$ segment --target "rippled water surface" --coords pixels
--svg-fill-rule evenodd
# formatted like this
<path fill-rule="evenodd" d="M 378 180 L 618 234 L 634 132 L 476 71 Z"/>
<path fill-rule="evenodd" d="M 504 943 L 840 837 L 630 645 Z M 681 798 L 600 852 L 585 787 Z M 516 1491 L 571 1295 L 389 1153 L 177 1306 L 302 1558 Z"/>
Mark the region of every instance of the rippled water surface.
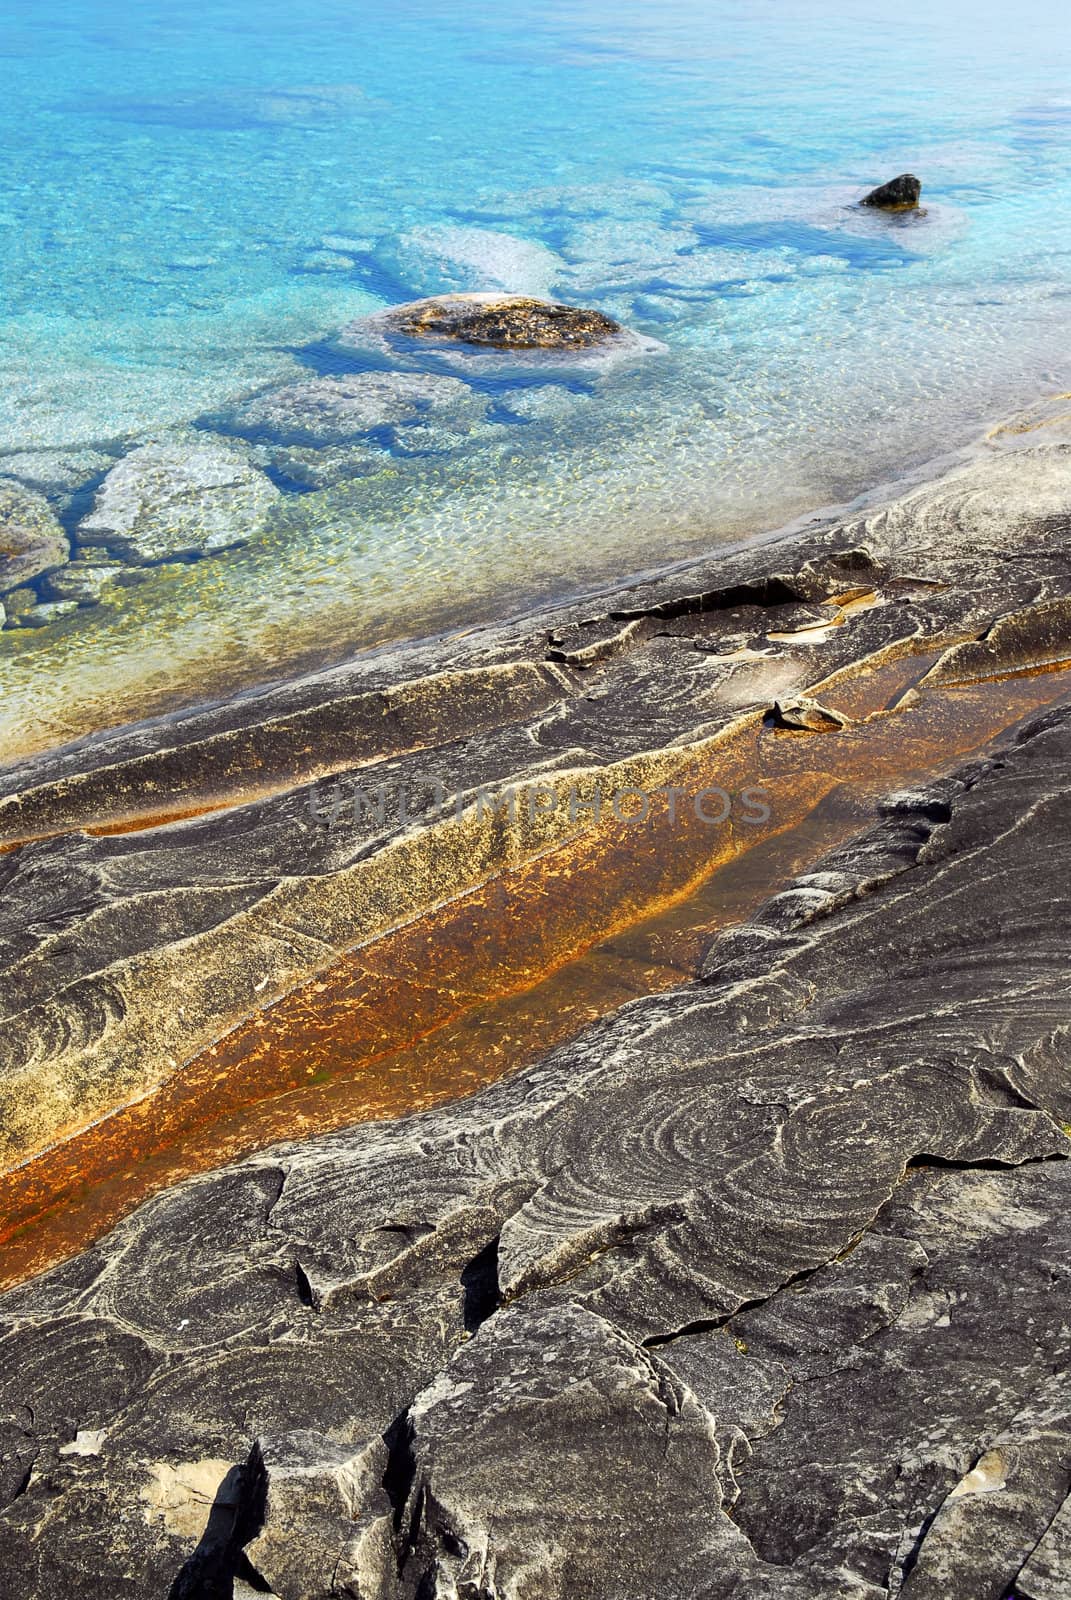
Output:
<path fill-rule="evenodd" d="M 601 308 L 666 348 L 607 370 L 480 376 L 451 411 L 376 429 L 326 465 L 318 451 L 287 458 L 255 436 L 242 444 L 283 490 L 266 524 L 245 546 L 194 562 L 165 562 L 109 587 L 102 601 L 40 627 L 7 626 L 0 636 L 1 734 L 8 754 L 342 656 L 353 647 L 475 619 L 746 536 L 867 488 L 970 438 L 1004 409 L 1071 380 L 1067 344 L 1071 243 L 1071 25 L 1057 0 L 828 3 L 810 0 L 475 5 L 239 0 L 207 7 L 21 2 L 0 10 L 1 473 L 48 485 L 57 509 L 74 532 L 111 460 L 148 438 L 197 439 L 243 394 L 354 365 L 331 341 L 340 326 L 386 304 L 449 288 L 511 287 Z M 871 184 L 906 169 L 923 178 L 925 215 L 886 217 L 853 206 Z"/>

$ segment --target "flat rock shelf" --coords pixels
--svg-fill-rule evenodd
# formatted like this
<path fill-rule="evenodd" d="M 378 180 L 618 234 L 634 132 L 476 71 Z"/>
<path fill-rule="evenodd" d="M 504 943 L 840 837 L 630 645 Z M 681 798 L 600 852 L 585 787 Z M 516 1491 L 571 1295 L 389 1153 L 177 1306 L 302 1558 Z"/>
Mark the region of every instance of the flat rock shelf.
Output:
<path fill-rule="evenodd" d="M 1069 1004 L 1071 676 L 1071 449 L 1059 403 L 1014 420 L 932 480 L 857 513 L 546 616 L 394 652 L 160 723 L 119 731 L 8 769 L 0 802 L 0 1238 L 0 1570 L 18 1595 L 397 1600 L 734 1600 L 748 1595 L 806 1600 L 1053 1600 L 1066 1591 L 1071 1547 Z M 374 798 L 406 792 L 403 816 Z"/>

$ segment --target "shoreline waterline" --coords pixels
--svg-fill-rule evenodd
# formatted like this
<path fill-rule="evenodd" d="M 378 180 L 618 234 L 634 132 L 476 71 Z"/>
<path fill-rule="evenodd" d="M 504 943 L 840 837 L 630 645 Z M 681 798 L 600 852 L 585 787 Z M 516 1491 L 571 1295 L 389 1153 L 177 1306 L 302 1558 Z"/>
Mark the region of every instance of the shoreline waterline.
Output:
<path fill-rule="evenodd" d="M 995 437 L 1043 429 L 1060 412 L 1064 391 L 1049 392 L 1043 399 L 1011 411 L 993 411 L 984 431 L 860 490 L 843 501 L 811 502 L 774 527 L 758 523 L 744 535 L 712 541 L 711 533 L 697 539 L 700 548 L 667 561 L 591 575 L 589 581 L 528 590 L 520 604 L 509 604 L 512 582 L 495 591 L 481 605 L 451 597 L 426 632 L 404 630 L 405 607 L 398 609 L 394 630 L 373 638 L 342 635 L 334 645 L 301 643 L 298 628 L 270 672 L 255 651 L 229 652 L 229 659 L 210 652 L 199 665 L 189 654 L 170 671 L 159 665 L 151 637 L 166 620 L 143 612 L 140 624 L 150 635 L 122 647 L 140 667 L 132 682 L 126 670 L 114 671 L 115 653 L 93 643 L 94 613 L 80 613 L 70 637 L 61 623 L 45 637 L 41 631 L 0 632 L 0 775 L 50 751 L 74 752 L 129 729 L 178 722 L 234 700 L 252 702 L 289 684 L 332 675 L 358 663 L 374 672 L 378 663 L 432 654 L 469 634 L 550 625 L 555 615 L 632 588 L 687 575 L 715 560 L 762 553 L 792 540 L 810 528 L 860 514 L 975 460 Z M 211 557 L 186 568 L 160 569 L 179 582 L 213 581 Z M 100 673 L 100 685 L 76 690 L 70 672 L 82 686 Z M 314 628 L 322 633 L 327 616 L 314 618 Z M 55 678 L 50 680 L 50 659 L 56 651 Z"/>

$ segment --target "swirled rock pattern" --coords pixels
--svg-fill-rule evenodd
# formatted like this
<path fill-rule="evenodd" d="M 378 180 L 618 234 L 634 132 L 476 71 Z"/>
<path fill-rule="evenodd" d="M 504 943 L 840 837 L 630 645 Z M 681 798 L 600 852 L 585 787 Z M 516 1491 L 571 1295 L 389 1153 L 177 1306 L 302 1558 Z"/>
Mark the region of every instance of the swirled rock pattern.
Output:
<path fill-rule="evenodd" d="M 1067 1287 L 1071 1280 L 1068 979 L 1071 874 L 1053 868 L 1071 846 L 1071 713 L 1048 712 L 987 759 L 924 792 L 892 798 L 881 823 L 712 946 L 700 981 L 621 1010 L 530 1070 L 450 1109 L 290 1146 L 161 1194 L 92 1251 L 0 1299 L 0 1562 L 14 1593 L 47 1596 L 276 1594 L 288 1599 L 586 1595 L 611 1600 L 929 1596 L 966 1600 L 1059 1592 L 1071 1459 Z"/>
<path fill-rule="evenodd" d="M 1071 1236 L 1071 917 L 1067 569 L 1071 466 L 1059 436 L 987 450 L 898 500 L 711 567 L 672 573 L 548 618 L 372 661 L 56 753 L 5 773 L 0 864 L 0 1077 L 5 1165 L 145 1094 L 241 1017 L 327 970 L 353 944 L 570 837 L 560 810 L 483 829 L 382 818 L 366 835 L 324 824 L 308 808 L 326 778 L 417 782 L 453 763 L 468 788 L 591 776 L 652 788 L 808 691 L 845 725 L 767 731 L 834 762 L 852 739 L 964 687 L 983 695 L 1010 674 L 1050 687 L 1051 710 L 1010 727 L 996 751 L 917 790 L 888 794 L 877 823 L 711 944 L 698 979 L 616 1011 L 513 1076 L 447 1108 L 291 1143 L 160 1192 L 90 1249 L 0 1297 L 0 1592 L 49 1600 L 279 1596 L 281 1600 L 931 1600 L 1049 1600 L 1067 1590 Z M 125 834 L 84 830 L 202 807 L 211 814 Z M 955 749 L 956 729 L 936 713 L 929 738 Z M 859 668 L 882 692 L 868 710 Z"/>
<path fill-rule="evenodd" d="M 1071 459 L 1056 427 L 1043 434 L 1004 433 L 937 481 L 853 517 L 733 558 L 674 573 L 526 623 L 374 657 L 171 720 L 103 736 L 0 772 L 0 844 L 24 842 L 0 860 L 0 1165 L 7 1166 L 151 1090 L 243 1021 L 407 917 L 434 907 L 573 833 L 568 806 L 509 825 L 444 819 L 417 834 L 397 813 L 364 829 L 319 824 L 331 784 L 419 789 L 430 812 L 429 776 L 457 794 L 550 783 L 660 789 L 702 761 L 717 768 L 727 735 L 812 692 L 830 715 L 824 762 L 857 730 L 851 683 L 860 666 L 920 656 L 918 693 L 1071 658 L 1066 546 L 1071 507 Z M 178 818 L 167 828 L 96 837 L 80 829 Z M 911 696 L 888 705 L 885 691 L 871 708 L 892 718 Z"/>

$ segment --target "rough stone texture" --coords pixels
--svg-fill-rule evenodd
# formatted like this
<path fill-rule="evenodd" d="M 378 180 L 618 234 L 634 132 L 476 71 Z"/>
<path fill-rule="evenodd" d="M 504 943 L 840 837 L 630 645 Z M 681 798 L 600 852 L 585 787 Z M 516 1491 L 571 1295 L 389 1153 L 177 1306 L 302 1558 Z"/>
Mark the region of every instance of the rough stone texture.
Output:
<path fill-rule="evenodd" d="M 485 376 L 518 368 L 527 373 L 546 371 L 548 376 L 576 366 L 592 375 L 621 361 L 662 352 L 665 347 L 655 340 L 629 331 L 600 310 L 564 305 L 530 296 L 472 292 L 441 295 L 390 308 L 344 326 L 337 338 L 339 349 L 372 352 L 400 367 L 417 366 L 433 357 L 437 366 Z"/>
<path fill-rule="evenodd" d="M 236 449 L 207 435 L 202 442 L 196 439 L 145 444 L 120 460 L 105 477 L 96 494 L 93 510 L 78 525 L 76 537 L 80 545 L 101 546 L 131 562 L 144 563 L 204 555 L 244 542 L 259 531 L 280 491 Z"/>
<path fill-rule="evenodd" d="M 0 781 L 0 844 L 55 833 L 0 859 L 0 1160 L 6 1165 L 145 1092 L 271 1000 L 330 969 L 345 952 L 570 835 L 567 809 L 511 827 L 430 826 L 414 834 L 394 817 L 367 832 L 317 825 L 311 801 L 324 781 L 397 784 L 439 773 L 452 791 L 548 781 L 655 788 L 678 781 L 696 758 L 714 762 L 723 737 L 800 693 L 845 716 L 830 678 L 860 662 L 923 649 L 941 658 L 951 681 L 1066 660 L 1071 653 L 1071 611 L 1065 599 L 1071 458 L 1058 436 L 1027 451 L 997 445 L 902 498 L 763 550 L 708 562 L 544 618 L 370 659 L 168 721 L 117 733 L 7 770 Z M 113 837 L 86 837 L 78 828 L 222 804 L 219 814 Z M 824 748 L 854 736 L 855 726 L 801 739 Z M 871 604 L 841 610 L 838 598 L 870 590 Z M 982 635 L 976 658 L 957 642 Z M 160 1000 L 181 988 L 182 1008 Z M 261 794 L 248 798 L 250 772 Z"/>
<path fill-rule="evenodd" d="M 280 1149 L 160 1195 L 88 1254 L 0 1300 L 0 1391 L 6 1507 L 0 1516 L 0 1557 L 13 1592 L 30 1595 L 230 1594 L 233 1574 L 286 1597 L 538 1597 L 874 1600 L 891 1595 L 1003 1600 L 1023 1567 L 1041 1595 L 1059 1551 L 1071 1460 L 1067 1402 L 1071 1209 L 1066 950 L 1071 928 L 1071 880 L 1053 867 L 1071 846 L 1071 713 L 1041 718 L 996 756 L 895 805 L 872 833 L 826 860 L 824 911 L 802 885 L 710 950 L 703 981 L 625 1008 L 531 1070 L 451 1109 Z"/>
<path fill-rule="evenodd" d="M 393 325 L 399 332 L 415 338 L 448 339 L 496 348 L 549 349 L 588 348 L 602 343 L 621 332 L 619 324 L 600 312 L 522 297 L 495 300 L 486 298 L 476 305 L 468 297 L 459 295 L 400 308 L 393 312 Z"/>
<path fill-rule="evenodd" d="M 1070 711 L 1063 703 L 1002 738 L 997 751 L 915 791 L 888 796 L 874 825 L 711 945 L 698 980 L 620 1009 L 517 1075 L 445 1109 L 289 1144 L 160 1193 L 84 1254 L 0 1298 L 0 1571 L 13 1594 L 46 1600 L 178 1600 L 272 1592 L 288 1600 L 887 1600 L 1051 1600 L 1067 1590 L 1071 1282 Z M 0 856 L 0 1082 L 6 1165 L 68 1125 L 143 1093 L 231 1021 L 329 967 L 345 947 L 558 839 L 559 817 L 487 834 L 386 824 L 369 838 L 311 822 L 306 803 L 324 776 L 428 774 L 433 757 L 460 763 L 472 785 L 597 772 L 651 785 L 742 724 L 835 762 L 861 722 L 823 733 L 761 727 L 775 702 L 806 694 L 838 714 L 856 667 L 918 651 L 917 684 L 873 713 L 885 725 L 928 695 L 1066 664 L 1071 651 L 1067 574 L 1071 463 L 1057 433 L 995 444 L 942 479 L 849 519 L 526 623 L 374 660 L 53 754 L 5 774 L 4 839 L 58 831 Z M 269 793 L 237 809 L 143 833 L 98 837 L 77 830 L 136 805 L 210 796 L 255 768 Z"/>
<path fill-rule="evenodd" d="M 379 1437 L 362 1448 L 339 1444 L 317 1433 L 297 1432 L 276 1440 L 259 1440 L 246 1471 L 257 1483 L 257 1533 L 245 1550 L 245 1557 L 273 1592 L 288 1600 L 311 1600 L 331 1592 L 358 1597 L 390 1588 L 394 1561 L 391 1504 L 383 1486 L 389 1452 Z"/>
<path fill-rule="evenodd" d="M 1071 1570 L 1071 1497 L 1065 1501 L 1034 1549 L 1024 1567 L 1020 1569 L 1016 1581 L 1018 1600 L 1059 1600 L 1066 1591 L 1067 1575 Z"/>
<path fill-rule="evenodd" d="M 778 726 L 815 732 L 827 732 L 846 726 L 847 719 L 840 713 L 829 709 L 812 697 L 804 696 L 795 696 L 775 701 L 771 719 Z"/>
<path fill-rule="evenodd" d="M 40 495 L 12 480 L 0 479 L 0 594 L 5 594 L 63 565 L 69 554 L 69 544 L 47 501 Z"/>
<path fill-rule="evenodd" d="M 860 204 L 879 209 L 894 211 L 912 209 L 918 206 L 922 187 L 919 179 L 911 174 L 902 174 L 876 188 L 863 197 Z"/>

